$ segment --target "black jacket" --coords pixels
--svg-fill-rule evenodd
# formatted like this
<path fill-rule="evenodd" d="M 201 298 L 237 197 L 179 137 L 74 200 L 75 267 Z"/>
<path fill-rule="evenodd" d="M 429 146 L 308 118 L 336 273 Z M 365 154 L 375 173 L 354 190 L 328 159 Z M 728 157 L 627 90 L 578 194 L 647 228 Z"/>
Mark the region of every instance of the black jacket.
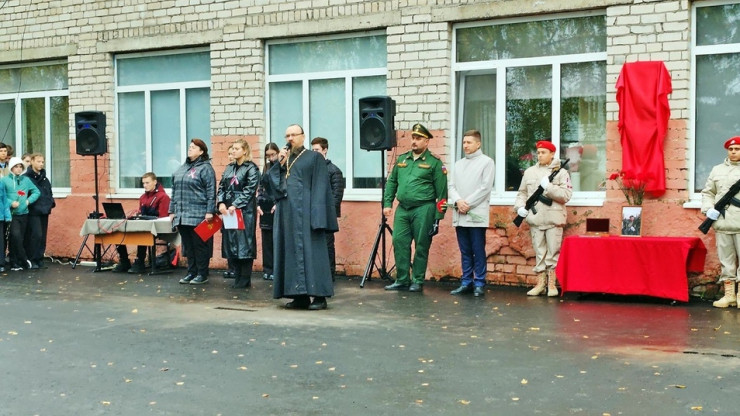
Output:
<path fill-rule="evenodd" d="M 50 182 L 46 176 L 46 171 L 43 169 L 37 173 L 29 166 L 25 174 L 36 186 L 40 192 L 40 197 L 33 203 L 29 207 L 29 215 L 41 216 L 42 215 L 49 215 L 55 206 L 55 202 L 53 198 L 52 187 Z"/>
<path fill-rule="evenodd" d="M 328 159 L 326 160 L 332 194 L 334 200 L 336 215 L 338 219 L 341 215 L 341 203 L 343 196 L 345 184 L 342 171 Z"/>

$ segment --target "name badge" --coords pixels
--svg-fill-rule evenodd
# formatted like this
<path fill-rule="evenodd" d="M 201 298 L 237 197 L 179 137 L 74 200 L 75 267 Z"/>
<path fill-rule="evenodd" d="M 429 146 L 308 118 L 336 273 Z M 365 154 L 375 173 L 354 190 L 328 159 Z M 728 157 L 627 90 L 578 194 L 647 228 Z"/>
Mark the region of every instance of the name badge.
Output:
<path fill-rule="evenodd" d="M 407 163 L 403 162 L 399 162 L 398 164 L 397 162 L 397 166 L 401 168 L 403 168 L 407 167 Z"/>
<path fill-rule="evenodd" d="M 424 169 L 428 169 L 432 167 L 428 164 L 424 163 L 420 163 L 418 166 L 418 167 Z"/>

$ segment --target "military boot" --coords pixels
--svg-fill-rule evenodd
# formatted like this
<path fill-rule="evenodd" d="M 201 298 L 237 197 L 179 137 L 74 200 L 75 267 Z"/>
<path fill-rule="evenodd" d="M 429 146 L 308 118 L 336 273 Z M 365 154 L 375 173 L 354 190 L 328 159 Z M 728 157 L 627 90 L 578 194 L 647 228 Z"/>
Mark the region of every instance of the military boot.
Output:
<path fill-rule="evenodd" d="M 546 272 L 541 272 L 538 276 L 538 280 L 536 285 L 534 288 L 527 292 L 528 297 L 529 296 L 537 296 L 543 293 L 545 289 L 546 281 Z"/>
<path fill-rule="evenodd" d="M 549 277 L 548 278 L 548 287 L 547 296 L 550 297 L 554 297 L 558 296 L 558 290 L 556 286 L 557 280 L 554 270 L 549 270 L 547 273 Z"/>
<path fill-rule="evenodd" d="M 737 301 L 735 289 L 735 282 L 731 280 L 724 280 L 724 296 L 720 299 L 712 303 L 714 307 L 722 308 L 726 308 L 729 306 L 733 306 L 737 305 Z"/>

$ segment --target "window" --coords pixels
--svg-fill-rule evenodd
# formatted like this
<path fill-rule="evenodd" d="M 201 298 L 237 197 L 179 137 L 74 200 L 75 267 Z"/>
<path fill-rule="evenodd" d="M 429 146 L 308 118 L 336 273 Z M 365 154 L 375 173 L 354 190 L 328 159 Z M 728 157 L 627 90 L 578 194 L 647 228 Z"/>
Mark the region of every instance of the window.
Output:
<path fill-rule="evenodd" d="M 171 175 L 185 160 L 189 141 L 193 138 L 200 138 L 210 147 L 210 56 L 209 51 L 175 51 L 165 54 L 142 54 L 117 56 L 115 61 L 116 67 L 117 125 L 118 138 L 117 159 L 118 188 L 141 188 L 141 176 L 148 171 L 154 172 L 165 187 L 172 187 Z"/>
<path fill-rule="evenodd" d="M 496 161 L 496 179 L 492 196 L 507 204 L 519 187 L 523 170 L 536 163 L 535 141 L 551 139 L 558 148 L 562 159 L 571 158 L 569 168 L 576 196 L 581 200 L 603 201 L 604 193 L 600 186 L 606 175 L 606 26 L 604 14 L 593 14 L 574 18 L 545 18 L 541 20 L 490 24 L 466 24 L 456 27 L 453 69 L 455 73 L 456 91 L 455 138 L 470 128 L 480 130 L 483 137 L 483 151 Z M 461 148 L 456 153 L 462 156 Z"/>
<path fill-rule="evenodd" d="M 740 3 L 731 4 L 715 2 L 702 2 L 693 8 L 692 62 L 694 77 L 694 111 L 693 116 L 694 146 L 693 199 L 701 200 L 699 192 L 703 189 L 712 167 L 725 159 L 727 155 L 721 144 L 729 138 L 740 134 L 740 120 L 737 115 L 737 110 L 740 106 L 740 33 L 737 29 L 740 25 Z"/>
<path fill-rule="evenodd" d="M 55 189 L 68 192 L 70 187 L 70 166 L 68 88 L 67 65 L 65 61 L 12 67 L 0 67 L 0 141 L 13 146 L 15 155 L 20 157 L 25 153 L 40 153 L 44 155 L 46 164 L 45 169 L 48 177 Z"/>
<path fill-rule="evenodd" d="M 268 138 L 282 147 L 284 140 L 283 135 L 287 126 L 291 124 L 301 124 L 306 134 L 305 146 L 309 148 L 311 139 L 315 137 L 325 137 L 330 143 L 328 156 L 344 173 L 348 196 L 362 198 L 380 194 L 379 188 L 384 166 L 382 156 L 377 153 L 361 150 L 359 146 L 358 100 L 365 96 L 386 95 L 387 56 L 385 35 L 378 35 L 273 43 L 268 44 Z"/>

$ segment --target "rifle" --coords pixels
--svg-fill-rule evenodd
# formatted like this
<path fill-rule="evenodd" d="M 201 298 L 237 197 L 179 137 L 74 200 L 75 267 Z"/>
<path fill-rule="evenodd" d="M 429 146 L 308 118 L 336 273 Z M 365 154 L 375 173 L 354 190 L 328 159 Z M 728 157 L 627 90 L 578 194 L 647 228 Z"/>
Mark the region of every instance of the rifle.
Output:
<path fill-rule="evenodd" d="M 715 209 L 720 212 L 720 215 L 724 215 L 726 209 L 733 199 L 738 192 L 740 192 L 740 180 L 732 185 L 722 198 L 715 203 L 714 208 Z M 702 233 L 707 234 L 712 225 L 716 221 L 709 218 L 706 218 L 698 228 Z"/>
<path fill-rule="evenodd" d="M 552 200 L 543 196 L 544 190 L 540 184 L 537 189 L 528 199 L 526 202 L 525 207 L 528 211 L 532 211 L 535 215 L 537 212 L 535 206 L 537 202 L 541 201 L 550 207 L 552 204 Z M 569 162 L 569 158 L 563 162 L 559 168 L 554 169 L 549 176 L 549 181 L 552 182 L 553 180 L 562 169 L 566 169 Z M 513 222 L 518 228 L 523 221 L 524 217 L 517 215 Z"/>

